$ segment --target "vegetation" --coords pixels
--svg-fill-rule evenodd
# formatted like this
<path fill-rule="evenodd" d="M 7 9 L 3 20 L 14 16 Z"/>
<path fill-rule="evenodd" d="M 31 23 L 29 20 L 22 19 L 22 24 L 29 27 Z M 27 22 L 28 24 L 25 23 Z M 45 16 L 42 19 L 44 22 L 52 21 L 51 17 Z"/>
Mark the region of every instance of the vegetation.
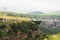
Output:
<path fill-rule="evenodd" d="M 6 25 L 5 23 L 2 23 L 2 25 L 0 25 L 0 39 L 8 39 L 9 40 L 19 39 L 19 40 L 43 40 L 44 39 L 44 35 L 43 32 L 39 29 L 39 26 L 35 24 L 32 20 L 31 22 L 25 22 L 25 21 L 19 23 L 7 23 Z M 8 38 L 7 37 L 8 37 Z M 12 37 L 12 38 L 11 37 Z M 16 38 L 15 37 L 16 37 Z M 10 39 L 11 38 L 11 39 Z M 14 39 L 13 39 L 14 38 Z"/>
<path fill-rule="evenodd" d="M 49 37 L 44 39 L 45 40 L 60 40 L 60 33 L 58 33 L 56 34 L 47 36 Z"/>

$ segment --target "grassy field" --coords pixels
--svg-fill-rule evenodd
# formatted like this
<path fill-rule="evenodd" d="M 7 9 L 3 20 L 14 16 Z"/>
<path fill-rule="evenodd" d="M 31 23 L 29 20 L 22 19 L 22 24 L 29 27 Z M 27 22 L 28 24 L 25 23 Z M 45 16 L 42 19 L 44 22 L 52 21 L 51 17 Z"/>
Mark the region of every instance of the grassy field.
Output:
<path fill-rule="evenodd" d="M 3 16 L 3 15 L 0 11 L 0 18 L 6 18 L 8 20 L 12 19 L 13 20 L 25 21 L 31 21 L 31 19 L 27 17 L 23 17 L 19 16 L 18 17 L 16 16 Z"/>
<path fill-rule="evenodd" d="M 26 18 L 22 17 L 18 17 L 8 16 L 4 16 L 4 18 L 9 19 L 13 19 L 24 20 L 32 20 L 30 18 L 24 17 Z M 0 16 L 0 18 L 3 18 L 3 16 Z"/>

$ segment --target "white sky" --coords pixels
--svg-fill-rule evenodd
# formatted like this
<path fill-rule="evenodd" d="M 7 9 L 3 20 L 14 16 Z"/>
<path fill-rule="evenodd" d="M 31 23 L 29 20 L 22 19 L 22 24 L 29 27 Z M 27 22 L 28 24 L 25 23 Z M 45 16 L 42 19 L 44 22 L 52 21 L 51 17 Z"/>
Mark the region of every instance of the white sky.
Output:
<path fill-rule="evenodd" d="M 5 6 L 7 9 L 7 11 L 13 11 L 26 13 L 29 12 L 37 11 L 48 12 L 60 10 L 60 0 L 0 0 L 0 11 L 2 11 Z"/>

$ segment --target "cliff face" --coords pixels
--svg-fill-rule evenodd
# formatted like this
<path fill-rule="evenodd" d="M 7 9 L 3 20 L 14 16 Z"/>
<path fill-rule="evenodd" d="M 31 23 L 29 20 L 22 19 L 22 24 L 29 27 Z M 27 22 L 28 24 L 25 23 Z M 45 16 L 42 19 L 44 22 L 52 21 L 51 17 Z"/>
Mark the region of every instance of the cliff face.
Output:
<path fill-rule="evenodd" d="M 56 21 L 45 21 L 40 24 L 40 28 L 44 33 L 51 34 L 55 34 L 60 32 L 60 22 Z"/>

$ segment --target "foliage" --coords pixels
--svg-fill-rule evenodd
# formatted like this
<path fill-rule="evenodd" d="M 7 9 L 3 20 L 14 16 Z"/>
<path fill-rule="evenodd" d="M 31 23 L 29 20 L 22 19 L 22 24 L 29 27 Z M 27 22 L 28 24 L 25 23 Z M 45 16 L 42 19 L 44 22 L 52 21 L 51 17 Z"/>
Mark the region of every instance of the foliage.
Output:
<path fill-rule="evenodd" d="M 29 31 L 32 31 L 32 34 L 33 32 L 39 30 L 39 26 L 37 25 L 34 22 L 31 21 L 30 22 L 25 22 L 25 21 L 19 23 L 7 23 L 7 24 L 2 24 L 2 25 L 0 25 L 1 26 L 0 29 L 2 29 L 0 30 L 0 37 L 2 37 L 2 38 L 6 36 L 10 37 L 9 36 L 16 36 L 17 37 L 18 34 L 17 33 L 20 32 L 20 35 L 23 35 L 27 33 L 28 36 Z M 42 34 L 41 34 L 41 32 L 40 33 L 40 34 L 34 37 L 27 37 L 26 40 L 28 39 L 28 40 L 37 40 L 38 39 L 38 40 L 43 37 L 41 37 Z M 40 31 L 42 31 L 40 30 Z M 24 37 L 23 38 L 24 38 Z"/>

